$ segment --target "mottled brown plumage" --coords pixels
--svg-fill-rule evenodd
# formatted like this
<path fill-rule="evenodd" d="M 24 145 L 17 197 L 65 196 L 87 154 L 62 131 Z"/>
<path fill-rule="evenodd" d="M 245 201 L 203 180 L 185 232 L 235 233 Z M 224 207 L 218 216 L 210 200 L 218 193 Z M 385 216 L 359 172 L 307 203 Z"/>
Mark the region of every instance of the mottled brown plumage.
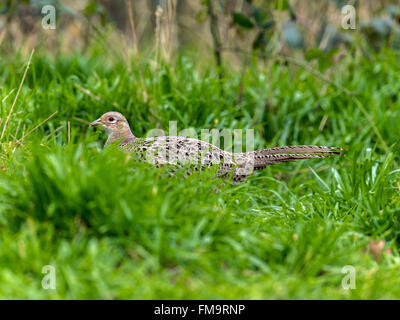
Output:
<path fill-rule="evenodd" d="M 91 126 L 102 126 L 108 134 L 106 145 L 113 143 L 118 143 L 120 148 L 127 152 L 136 152 L 143 161 L 149 162 L 157 166 L 168 164 L 183 166 L 187 164 L 192 164 L 194 170 L 215 165 L 219 165 L 218 174 L 221 176 L 229 176 L 232 172 L 234 181 L 243 181 L 255 170 L 263 169 L 272 164 L 303 159 L 320 158 L 325 158 L 334 155 L 341 155 L 341 148 L 321 146 L 309 146 L 305 145 L 278 147 L 242 153 L 232 153 L 221 149 L 207 142 L 196 139 L 177 136 L 149 137 L 140 139 L 134 136 L 131 131 L 128 122 L 124 116 L 117 112 L 108 112 L 95 121 L 91 123 Z"/>

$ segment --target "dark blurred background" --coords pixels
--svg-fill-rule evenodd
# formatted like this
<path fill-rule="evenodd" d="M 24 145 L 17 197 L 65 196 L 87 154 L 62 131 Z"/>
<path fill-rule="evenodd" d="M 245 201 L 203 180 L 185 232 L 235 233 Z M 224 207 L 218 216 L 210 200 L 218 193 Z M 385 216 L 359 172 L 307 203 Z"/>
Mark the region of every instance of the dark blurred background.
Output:
<path fill-rule="evenodd" d="M 288 54 L 303 55 L 307 60 L 317 59 L 321 68 L 331 60 L 343 54 L 349 46 L 356 44 L 364 48 L 367 55 L 369 50 L 379 50 L 383 47 L 400 48 L 400 1 L 388 0 L 321 0 L 317 1 L 297 0 L 277 0 L 273 1 L 249 0 L 100 0 L 57 0 L 53 1 L 33 0 L 1 0 L 0 5 L 0 43 L 3 49 L 13 52 L 17 49 L 36 47 L 43 47 L 54 52 L 83 51 L 95 40 L 102 39 L 111 51 L 120 52 L 127 48 L 137 54 L 159 54 L 168 60 L 182 50 L 190 49 L 215 58 L 219 65 L 227 59 L 234 61 L 244 52 L 255 52 L 262 57 L 271 54 Z M 342 16 L 341 8 L 348 3 L 356 8 L 356 30 L 346 30 L 341 27 Z M 52 4 L 57 12 L 56 30 L 46 30 L 42 28 L 41 21 L 44 16 L 41 12 L 42 6 Z"/>

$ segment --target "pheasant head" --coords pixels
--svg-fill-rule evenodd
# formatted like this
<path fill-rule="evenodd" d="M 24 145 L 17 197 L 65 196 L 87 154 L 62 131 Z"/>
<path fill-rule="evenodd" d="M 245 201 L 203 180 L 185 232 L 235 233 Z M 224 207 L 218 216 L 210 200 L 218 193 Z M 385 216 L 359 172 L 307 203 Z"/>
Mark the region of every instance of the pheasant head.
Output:
<path fill-rule="evenodd" d="M 135 137 L 132 133 L 128 122 L 122 114 L 118 112 L 108 112 L 103 114 L 100 118 L 89 124 L 94 127 L 101 126 L 105 130 L 108 135 L 108 140 L 107 138 L 106 146 L 118 140 L 122 142 L 129 140 L 135 139 Z"/>

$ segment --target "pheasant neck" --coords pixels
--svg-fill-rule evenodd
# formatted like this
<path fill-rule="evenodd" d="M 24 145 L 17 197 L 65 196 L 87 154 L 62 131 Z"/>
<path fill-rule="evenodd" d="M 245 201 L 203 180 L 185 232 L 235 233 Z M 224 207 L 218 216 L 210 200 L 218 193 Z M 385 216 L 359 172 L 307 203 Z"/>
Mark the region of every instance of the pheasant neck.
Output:
<path fill-rule="evenodd" d="M 111 144 L 116 141 L 121 141 L 119 142 L 123 143 L 127 141 L 131 141 L 136 139 L 138 138 L 134 136 L 130 130 L 131 129 L 128 129 L 122 132 L 114 132 L 109 135 L 107 140 L 105 144 L 106 146 Z"/>

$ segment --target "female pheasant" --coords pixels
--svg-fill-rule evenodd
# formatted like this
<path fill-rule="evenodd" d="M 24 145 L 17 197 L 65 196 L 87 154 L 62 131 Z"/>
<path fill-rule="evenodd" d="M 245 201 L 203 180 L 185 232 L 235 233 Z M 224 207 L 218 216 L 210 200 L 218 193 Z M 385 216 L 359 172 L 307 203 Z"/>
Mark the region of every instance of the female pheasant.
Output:
<path fill-rule="evenodd" d="M 325 158 L 335 155 L 342 155 L 341 148 L 322 146 L 310 146 L 304 145 L 279 147 L 240 153 L 232 153 L 221 149 L 207 142 L 196 139 L 177 136 L 169 136 L 142 138 L 135 137 L 132 133 L 128 122 L 122 114 L 117 112 L 107 112 L 98 119 L 91 123 L 90 126 L 102 126 L 106 131 L 108 135 L 106 146 L 116 142 L 120 148 L 127 152 L 136 152 L 140 158 L 157 166 L 168 164 L 183 166 L 187 164 L 193 164 L 195 170 L 204 167 L 218 166 L 218 175 L 226 177 L 233 173 L 233 181 L 243 181 L 255 170 L 265 169 L 268 165 L 302 159 L 319 158 Z"/>

